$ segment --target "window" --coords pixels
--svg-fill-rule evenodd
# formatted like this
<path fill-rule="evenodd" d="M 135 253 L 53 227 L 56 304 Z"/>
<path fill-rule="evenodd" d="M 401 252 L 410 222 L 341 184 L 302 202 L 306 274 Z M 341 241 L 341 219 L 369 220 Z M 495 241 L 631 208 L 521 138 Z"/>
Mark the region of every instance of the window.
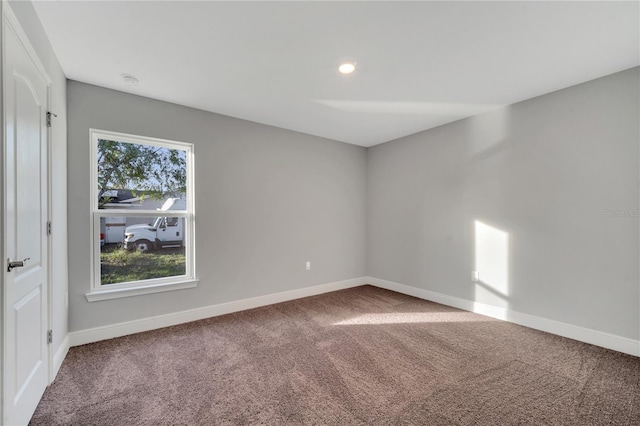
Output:
<path fill-rule="evenodd" d="M 187 288 L 196 286 L 194 238 L 193 144 L 116 133 L 92 129 L 90 133 L 92 153 L 92 278 L 92 289 L 86 296 L 89 301 L 93 301 Z"/>

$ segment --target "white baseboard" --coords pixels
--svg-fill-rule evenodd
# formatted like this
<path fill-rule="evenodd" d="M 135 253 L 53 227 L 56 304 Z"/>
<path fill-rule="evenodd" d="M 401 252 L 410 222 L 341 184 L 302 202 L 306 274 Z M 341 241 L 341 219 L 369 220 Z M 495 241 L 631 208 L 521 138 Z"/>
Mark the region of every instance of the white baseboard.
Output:
<path fill-rule="evenodd" d="M 553 320 L 488 305 L 435 292 L 373 277 L 368 277 L 369 284 L 386 289 L 442 304 L 492 317 L 561 336 L 636 356 L 640 356 L 640 341 L 578 326 Z"/>
<path fill-rule="evenodd" d="M 453 307 L 473 312 L 580 341 L 640 357 L 640 341 L 557 321 L 493 306 L 373 277 L 360 277 L 352 279 L 267 295 L 235 301 L 189 310 L 84 330 L 69 333 L 54 356 L 54 378 L 57 373 L 67 352 L 70 347 L 189 322 L 273 304 L 367 284 L 390 290 Z"/>
<path fill-rule="evenodd" d="M 72 332 L 68 334 L 71 346 L 76 346 L 108 339 L 170 326 L 259 307 L 339 290 L 367 284 L 367 277 L 360 277 L 351 279 L 267 295 L 178 312 L 105 326 Z"/>
<path fill-rule="evenodd" d="M 68 333 L 63 340 L 59 347 L 53 356 L 52 369 L 50 376 L 50 384 L 55 379 L 66 356 L 70 348 L 70 337 Z"/>

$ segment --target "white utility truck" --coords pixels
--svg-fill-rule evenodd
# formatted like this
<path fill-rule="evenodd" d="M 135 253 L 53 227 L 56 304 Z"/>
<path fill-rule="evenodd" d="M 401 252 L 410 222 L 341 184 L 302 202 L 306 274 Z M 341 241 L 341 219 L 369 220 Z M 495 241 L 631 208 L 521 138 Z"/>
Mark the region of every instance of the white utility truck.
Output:
<path fill-rule="evenodd" d="M 141 252 L 147 252 L 156 249 L 172 247 L 180 247 L 184 246 L 184 237 L 185 233 L 184 224 L 184 218 L 165 216 L 161 216 L 156 218 L 152 224 L 143 224 L 127 226 L 125 230 L 124 248 Z M 160 209 L 160 211 L 181 210 L 186 210 L 186 200 L 178 198 L 168 198 Z"/>

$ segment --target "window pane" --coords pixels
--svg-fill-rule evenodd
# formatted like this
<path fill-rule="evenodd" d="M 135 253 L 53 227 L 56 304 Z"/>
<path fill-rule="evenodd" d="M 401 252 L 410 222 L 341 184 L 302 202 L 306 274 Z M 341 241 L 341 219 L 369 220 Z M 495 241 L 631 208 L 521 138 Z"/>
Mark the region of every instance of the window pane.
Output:
<path fill-rule="evenodd" d="M 185 218 L 168 216 L 146 217 L 118 217 L 100 217 L 100 284 L 104 285 L 151 279 L 186 275 L 185 250 L 184 246 L 185 228 Z"/>
<path fill-rule="evenodd" d="M 98 139 L 97 154 L 98 205 L 100 209 L 114 209 L 133 208 L 151 210 L 159 209 L 168 197 L 179 198 L 185 198 L 186 186 L 186 151 L 181 149 L 174 149 L 150 145 Z"/>
<path fill-rule="evenodd" d="M 191 200 L 187 200 L 187 195 L 192 193 L 189 182 L 193 167 L 193 144 L 95 130 L 91 130 L 91 135 L 93 157 L 92 198 L 95 238 L 99 237 L 99 243 L 94 241 L 94 269 L 92 288 L 97 294 L 104 285 L 115 291 L 143 288 L 157 284 L 173 284 L 193 280 L 195 275 L 193 257 L 193 216 Z"/>

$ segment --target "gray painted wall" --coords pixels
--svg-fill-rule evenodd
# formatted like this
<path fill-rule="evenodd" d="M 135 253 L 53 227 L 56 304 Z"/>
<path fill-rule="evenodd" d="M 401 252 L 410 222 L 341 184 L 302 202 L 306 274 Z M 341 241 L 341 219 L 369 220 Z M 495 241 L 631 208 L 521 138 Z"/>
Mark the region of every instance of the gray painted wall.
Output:
<path fill-rule="evenodd" d="M 374 147 L 368 150 L 368 272 L 370 276 L 634 339 L 640 338 L 639 250 L 639 110 L 640 67 L 629 70 Z M 489 240 L 497 244 L 507 241 L 508 257 L 492 265 L 491 260 L 481 259 L 480 281 L 496 280 L 489 268 L 507 269 L 508 287 L 502 292 L 490 289 L 492 282 L 475 284 L 471 280 L 471 271 L 476 269 L 476 220 L 489 226 Z M 608 215 L 608 210 L 625 210 L 622 217 Z"/>
<path fill-rule="evenodd" d="M 51 110 L 59 116 L 53 120 L 50 143 L 52 164 L 51 173 L 51 186 L 52 190 L 51 207 L 52 230 L 51 273 L 52 286 L 51 303 L 51 312 L 53 336 L 53 352 L 57 351 L 67 334 L 67 321 L 68 317 L 67 304 L 68 265 L 67 248 L 67 172 L 66 168 L 67 160 L 67 137 L 66 128 L 67 124 L 66 107 L 66 78 L 62 70 L 31 2 L 17 1 L 9 1 L 9 5 L 16 16 L 52 81 L 50 102 Z"/>
<path fill-rule="evenodd" d="M 73 81 L 68 81 L 69 130 L 68 149 L 70 318 L 69 329 L 74 331 L 342 280 L 366 275 L 365 223 L 366 169 L 366 149 L 355 146 L 110 90 Z M 90 289 L 90 153 L 89 128 L 93 128 L 195 143 L 195 162 L 197 274 L 201 282 L 197 288 L 89 303 L 84 296 Z M 312 271 L 305 271 L 306 260 L 312 261 Z"/>
<path fill-rule="evenodd" d="M 640 336 L 639 244 L 639 108 L 640 67 L 367 149 L 70 81 L 68 85 L 69 123 L 68 173 L 69 177 L 70 330 L 74 331 L 367 275 L 638 340 Z M 90 303 L 83 296 L 89 289 L 89 127 L 195 143 L 196 158 L 197 263 L 201 284 L 195 289 Z M 476 220 L 482 222 L 492 244 L 507 243 L 505 259 L 476 258 L 476 251 L 492 250 L 477 244 Z M 507 289 L 496 288 L 495 279 L 503 272 L 508 279 Z M 471 270 L 480 270 L 480 284 L 471 282 Z M 312 260 L 312 271 L 304 271 L 304 261 Z"/>

